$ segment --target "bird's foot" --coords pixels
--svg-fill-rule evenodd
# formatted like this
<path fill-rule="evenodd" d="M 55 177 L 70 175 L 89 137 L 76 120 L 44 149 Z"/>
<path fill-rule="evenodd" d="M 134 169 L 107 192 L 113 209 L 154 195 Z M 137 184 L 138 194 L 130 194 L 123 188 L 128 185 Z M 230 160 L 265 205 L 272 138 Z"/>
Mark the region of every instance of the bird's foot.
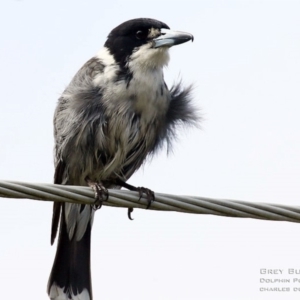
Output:
<path fill-rule="evenodd" d="M 137 188 L 133 189 L 139 193 L 139 201 L 145 194 L 145 196 L 147 200 L 147 204 L 146 209 L 150 208 L 151 204 L 155 201 L 155 193 L 151 190 L 147 188 L 141 187 L 135 187 Z M 133 219 L 131 216 L 132 211 L 133 213 L 133 208 L 128 208 L 128 217 L 130 220 L 134 220 Z"/>
<path fill-rule="evenodd" d="M 139 201 L 143 196 L 144 194 L 147 201 L 147 205 L 146 209 L 148 209 L 155 200 L 155 193 L 151 190 L 147 188 L 143 187 L 137 187 L 136 189 L 139 194 Z"/>
<path fill-rule="evenodd" d="M 104 201 L 107 201 L 108 199 L 109 194 L 108 191 L 101 182 L 95 182 L 87 178 L 86 181 L 88 185 L 92 188 L 95 194 L 95 201 L 93 205 L 92 203 L 92 208 L 95 210 L 97 210 L 101 208 Z"/>
<path fill-rule="evenodd" d="M 120 179 L 117 179 L 115 183 L 120 186 L 132 191 L 137 191 L 139 194 L 139 201 L 145 194 L 145 196 L 147 200 L 147 205 L 146 209 L 148 209 L 155 200 L 155 193 L 151 190 L 147 188 L 141 187 L 136 187 L 127 183 L 124 181 Z M 133 220 L 131 216 L 132 211 L 133 213 L 133 208 L 128 208 L 128 218 L 131 220 Z"/>

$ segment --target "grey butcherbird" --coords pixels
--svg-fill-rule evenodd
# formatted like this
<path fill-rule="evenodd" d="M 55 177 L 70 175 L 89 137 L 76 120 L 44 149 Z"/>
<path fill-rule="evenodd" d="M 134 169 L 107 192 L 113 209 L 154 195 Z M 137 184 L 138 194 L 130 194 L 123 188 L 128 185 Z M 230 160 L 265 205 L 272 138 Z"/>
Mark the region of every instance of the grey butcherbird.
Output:
<path fill-rule="evenodd" d="M 193 39 L 192 34 L 170 31 L 167 25 L 156 20 L 141 18 L 127 21 L 112 30 L 102 50 L 85 64 L 74 77 L 59 99 L 54 118 L 55 156 L 55 183 L 70 185 L 90 185 L 95 189 L 98 199 L 98 206 L 107 195 L 107 188 L 116 188 L 125 187 L 138 190 L 142 193 L 146 193 L 150 198 L 155 196 L 149 189 L 135 188 L 126 182 L 143 163 L 148 155 L 154 154 L 165 143 L 170 144 L 178 124 L 197 124 L 198 117 L 191 103 L 191 87 L 183 88 L 178 83 L 169 90 L 164 81 L 163 68 L 169 61 L 169 48 Z M 48 283 L 48 294 L 51 299 L 60 300 L 92 300 L 92 293 L 90 267 L 90 240 L 94 211 L 93 206 L 65 203 L 54 203 L 51 244 L 55 241 L 58 224 L 60 219 L 59 238 L 55 260 Z"/>

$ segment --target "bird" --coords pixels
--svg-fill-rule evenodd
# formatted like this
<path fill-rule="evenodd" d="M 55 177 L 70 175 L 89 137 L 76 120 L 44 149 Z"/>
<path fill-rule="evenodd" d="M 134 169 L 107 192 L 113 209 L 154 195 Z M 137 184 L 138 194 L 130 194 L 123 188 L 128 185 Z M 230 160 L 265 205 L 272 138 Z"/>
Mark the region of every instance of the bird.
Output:
<path fill-rule="evenodd" d="M 164 67 L 169 63 L 169 48 L 193 40 L 193 34 L 171 30 L 168 25 L 158 20 L 147 18 L 136 18 L 122 23 L 110 32 L 102 49 L 82 66 L 65 89 L 59 99 L 54 114 L 54 163 L 55 167 L 54 184 L 90 186 L 95 190 L 95 205 L 86 205 L 54 202 L 51 235 L 52 246 L 59 230 L 59 235 L 56 253 L 47 288 L 49 298 L 53 300 L 92 300 L 92 291 L 90 257 L 91 232 L 95 211 L 108 198 L 108 188 L 126 188 L 137 191 L 148 199 L 150 205 L 156 196 L 150 189 L 133 186 L 126 182 L 132 175 L 151 156 L 166 145 L 169 150 L 181 125 L 197 125 L 199 118 L 192 97 L 193 85 L 183 87 L 181 80 L 169 89 L 164 80 Z"/>

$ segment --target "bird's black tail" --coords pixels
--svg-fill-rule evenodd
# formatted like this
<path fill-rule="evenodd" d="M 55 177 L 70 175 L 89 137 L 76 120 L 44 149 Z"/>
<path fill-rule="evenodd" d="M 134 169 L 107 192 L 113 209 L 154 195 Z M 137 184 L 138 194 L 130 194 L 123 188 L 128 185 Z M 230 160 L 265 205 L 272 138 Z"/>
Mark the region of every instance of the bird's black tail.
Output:
<path fill-rule="evenodd" d="M 75 235 L 70 241 L 67 230 L 66 223 L 64 216 L 64 204 L 63 206 L 60 224 L 60 231 L 56 255 L 48 283 L 48 293 L 51 300 L 67 300 L 71 299 L 86 300 L 92 300 L 91 274 L 90 269 L 90 251 L 91 229 L 91 223 L 89 223 L 83 236 L 80 241 L 76 241 Z"/>

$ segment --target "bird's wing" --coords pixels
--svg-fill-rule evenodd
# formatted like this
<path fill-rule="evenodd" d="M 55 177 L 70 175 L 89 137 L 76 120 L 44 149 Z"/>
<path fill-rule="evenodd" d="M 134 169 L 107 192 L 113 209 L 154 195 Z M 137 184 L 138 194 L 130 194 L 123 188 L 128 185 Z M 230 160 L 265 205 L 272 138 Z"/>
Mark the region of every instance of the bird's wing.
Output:
<path fill-rule="evenodd" d="M 82 165 L 86 165 L 85 157 L 91 157 L 83 152 L 87 149 L 93 149 L 93 144 L 95 140 L 93 136 L 97 131 L 97 127 L 104 123 L 104 113 L 101 106 L 101 87 L 93 85 L 93 81 L 95 77 L 103 72 L 104 67 L 101 61 L 96 58 L 92 58 L 79 70 L 65 90 L 58 102 L 54 117 L 55 156 L 55 167 L 54 184 L 84 185 L 85 183 L 82 177 Z M 62 203 L 55 202 L 53 206 L 53 213 L 51 231 L 51 244 L 53 244 L 57 234 L 58 226 L 62 208 Z M 78 205 L 68 204 L 69 218 L 71 220 L 66 220 L 70 228 L 74 228 L 76 223 L 76 218 L 82 222 L 81 214 L 86 211 Z M 85 106 L 91 106 L 91 109 L 85 110 Z M 71 154 L 77 150 L 76 154 Z M 85 228 L 86 224 L 82 226 Z"/>

